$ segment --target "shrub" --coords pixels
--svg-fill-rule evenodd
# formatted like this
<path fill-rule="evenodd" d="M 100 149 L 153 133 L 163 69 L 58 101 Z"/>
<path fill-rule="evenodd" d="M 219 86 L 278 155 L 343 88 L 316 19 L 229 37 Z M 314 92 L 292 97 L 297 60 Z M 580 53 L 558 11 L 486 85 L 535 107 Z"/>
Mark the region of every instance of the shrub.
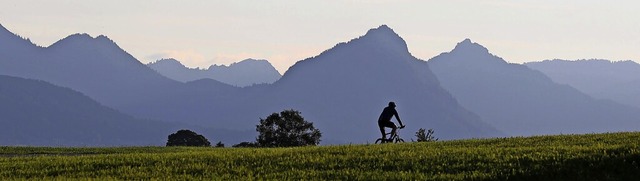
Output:
<path fill-rule="evenodd" d="M 433 142 L 438 141 L 438 138 L 436 138 L 433 136 L 434 132 L 432 129 L 428 129 L 430 130 L 426 131 L 426 133 L 424 128 L 420 128 L 416 133 L 417 141 L 420 142 Z"/>

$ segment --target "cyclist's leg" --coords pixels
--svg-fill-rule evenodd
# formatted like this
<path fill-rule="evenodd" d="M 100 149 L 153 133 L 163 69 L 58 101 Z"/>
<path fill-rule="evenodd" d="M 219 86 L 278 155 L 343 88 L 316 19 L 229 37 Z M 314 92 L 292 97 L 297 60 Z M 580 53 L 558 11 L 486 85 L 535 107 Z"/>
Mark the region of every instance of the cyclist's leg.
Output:
<path fill-rule="evenodd" d="M 379 126 L 382 137 L 380 138 L 385 139 L 386 139 L 386 136 L 384 127 L 383 123 L 382 125 L 380 121 L 378 124 Z"/>
<path fill-rule="evenodd" d="M 389 126 L 391 126 L 392 130 L 391 133 L 392 137 L 394 135 L 396 135 L 397 126 L 392 122 L 388 122 L 390 123 Z M 390 139 L 392 139 L 391 137 Z"/>
<path fill-rule="evenodd" d="M 386 122 L 382 122 L 378 123 L 381 125 L 381 130 L 384 130 L 384 127 L 392 128 L 392 132 L 391 133 L 389 139 L 392 139 L 395 132 L 396 127 L 394 123 L 392 122 L 388 121 Z M 386 135 L 382 137 L 385 138 L 386 136 Z"/>

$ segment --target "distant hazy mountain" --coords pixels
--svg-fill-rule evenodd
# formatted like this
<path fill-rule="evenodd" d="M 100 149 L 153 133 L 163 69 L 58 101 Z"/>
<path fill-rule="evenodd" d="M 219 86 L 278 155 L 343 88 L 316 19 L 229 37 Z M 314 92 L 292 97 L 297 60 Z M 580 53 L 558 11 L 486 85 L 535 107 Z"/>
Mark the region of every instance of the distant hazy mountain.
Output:
<path fill-rule="evenodd" d="M 159 124 L 154 122 L 138 120 L 114 110 L 103 106 L 82 94 L 67 88 L 58 87 L 43 81 L 31 80 L 6 76 L 0 76 L 0 133 L 0 145 L 62 146 L 107 146 L 130 145 L 162 145 L 166 140 L 166 136 L 171 132 L 169 124 Z"/>
<path fill-rule="evenodd" d="M 599 101 L 569 86 L 557 84 L 540 72 L 531 69 L 523 65 L 515 64 L 510 64 L 498 57 L 489 53 L 485 47 L 466 39 L 458 44 L 451 52 L 441 54 L 429 60 L 429 64 L 445 89 L 449 90 L 464 107 L 480 115 L 483 120 L 511 135 L 527 135 L 573 133 L 583 133 L 640 130 L 639 120 L 640 116 L 640 110 L 632 107 L 626 106 L 609 101 Z"/>
<path fill-rule="evenodd" d="M 172 99 L 169 95 L 179 94 L 178 97 L 198 93 L 198 88 L 193 89 L 182 83 L 164 77 L 140 62 L 116 45 L 113 41 L 102 35 L 94 38 L 86 34 L 74 34 L 59 41 L 48 47 L 40 47 L 12 33 L 0 26 L 0 75 L 6 75 L 31 79 L 43 80 L 58 86 L 67 87 L 80 92 L 108 107 L 114 108 L 126 114 L 144 118 L 154 116 L 144 116 L 148 114 L 156 114 L 158 111 L 147 105 L 157 102 L 167 102 L 166 99 Z M 251 130 L 251 128 L 244 128 L 240 131 L 209 129 L 207 127 L 217 128 L 210 124 L 202 125 L 196 128 L 182 126 L 188 120 L 163 118 L 158 120 L 173 122 L 178 122 L 177 126 L 194 130 L 200 129 L 204 136 L 214 136 L 213 140 L 221 139 L 226 142 L 245 141 L 248 137 L 253 139 L 254 135 L 247 135 L 244 130 Z M 214 88 L 224 90 L 233 86 L 220 83 Z M 173 107 L 181 112 L 189 112 L 178 107 Z M 218 138 L 222 134 L 225 138 Z M 214 92 L 207 88 L 207 91 Z"/>
<path fill-rule="evenodd" d="M 250 86 L 256 84 L 272 83 L 278 80 L 281 76 L 279 72 L 266 60 L 261 60 L 247 59 L 227 66 L 221 65 L 213 65 L 206 69 L 188 68 L 175 59 L 163 59 L 146 65 L 159 73 L 172 79 L 183 82 L 187 82 L 207 78 L 213 79 L 227 84 L 241 87 Z"/>
<path fill-rule="evenodd" d="M 434 128 L 438 137 L 446 139 L 457 138 L 484 137 L 503 135 L 482 121 L 478 116 L 464 109 L 441 87 L 425 62 L 417 59 L 408 52 L 405 42 L 387 26 L 382 26 L 368 32 L 363 36 L 345 43 L 341 43 L 317 56 L 298 62 L 288 70 L 282 78 L 273 84 L 238 88 L 220 89 L 213 80 L 202 80 L 187 83 L 188 89 L 200 91 L 187 93 L 170 93 L 160 102 L 150 102 L 143 106 L 154 112 L 137 114 L 155 119 L 166 118 L 173 120 L 183 119 L 192 123 L 232 129 L 247 128 L 254 129 L 260 118 L 264 118 L 271 113 L 289 109 L 300 110 L 305 118 L 313 122 L 323 133 L 323 143 L 356 143 L 371 142 L 380 136 L 377 126 L 377 118 L 389 101 L 396 101 L 400 115 L 409 128 L 403 132 L 405 137 L 410 138 L 420 128 Z"/>
<path fill-rule="evenodd" d="M 337 135 L 363 141 L 372 140 L 380 135 L 377 131 L 377 119 L 380 113 L 389 101 L 396 101 L 401 118 L 409 127 L 404 133 L 407 138 L 413 137 L 418 128 L 435 128 L 438 137 L 447 138 L 462 138 L 496 136 L 501 134 L 485 123 L 476 115 L 462 108 L 449 93 L 442 88 L 426 62 L 413 57 L 409 52 L 405 41 L 387 26 L 383 25 L 377 28 L 369 30 L 365 35 L 345 43 L 341 43 L 317 56 L 300 61 L 291 67 L 280 80 L 275 83 L 271 92 L 274 98 L 273 102 L 284 108 L 298 108 L 308 117 L 313 118 L 320 129 L 326 132 L 328 136 Z"/>
<path fill-rule="evenodd" d="M 632 61 L 622 61 L 614 62 L 607 60 L 579 60 L 575 61 L 561 60 L 548 60 L 537 62 L 526 63 L 525 65 L 533 69 L 539 70 L 547 75 L 553 80 L 561 84 L 567 84 L 578 89 L 583 92 L 596 98 L 613 100 L 622 103 L 640 108 L 640 64 Z"/>
<path fill-rule="evenodd" d="M 100 36 L 93 38 L 86 34 L 74 34 L 63 39 L 46 48 L 38 48 L 34 45 L 17 48 L 19 50 L 0 49 L 0 74 L 42 80 L 58 85 L 71 88 L 81 92 L 108 106 L 118 108 L 127 106 L 129 100 L 139 99 L 141 95 L 155 94 L 164 89 L 179 86 L 179 82 L 168 79 L 145 66 L 105 36 Z M 0 34 L 8 34 L 8 32 L 0 32 Z M 3 38 L 0 42 L 6 42 Z"/>
<path fill-rule="evenodd" d="M 169 123 L 137 119 L 101 105 L 83 94 L 67 88 L 59 87 L 43 81 L 33 80 L 0 75 L 0 135 L 0 145 L 55 146 L 119 146 L 146 145 L 161 146 L 166 143 L 168 135 L 180 129 L 188 129 L 196 131 L 204 135 L 212 142 L 222 141 L 228 144 L 234 144 L 251 138 L 251 133 L 209 128 L 200 126 L 193 126 L 176 123 Z"/>
<path fill-rule="evenodd" d="M 123 112 L 117 120 L 131 120 L 137 124 L 125 127 L 140 128 L 139 121 L 123 114 L 128 114 L 138 118 L 171 122 L 175 125 L 197 125 L 196 131 L 218 134 L 212 140 L 222 139 L 228 144 L 252 140 L 255 136 L 254 128 L 260 119 L 284 109 L 298 109 L 323 132 L 323 143 L 359 143 L 370 142 L 380 136 L 377 127 L 377 118 L 389 101 L 396 101 L 402 120 L 409 126 L 401 134 L 408 139 L 420 128 L 432 128 L 436 130 L 436 136 L 445 139 L 499 136 L 503 135 L 497 128 L 511 135 L 601 132 L 606 131 L 639 130 L 637 119 L 640 113 L 638 109 L 607 101 L 598 101 L 569 86 L 556 84 L 543 74 L 521 65 L 509 64 L 498 57 L 489 54 L 487 49 L 468 40 L 459 43 L 453 51 L 434 57 L 428 63 L 415 58 L 408 51 L 406 43 L 386 25 L 367 31 L 364 36 L 339 44 L 315 57 L 300 61 L 293 66 L 275 83 L 243 87 L 233 86 L 211 79 L 201 79 L 184 83 L 167 78 L 138 61 L 105 36 L 92 37 L 85 34 L 75 34 L 61 40 L 48 47 L 40 47 L 0 27 L 0 74 L 42 80 L 78 91 L 107 106 Z M 7 99 L 14 112 L 34 108 L 33 116 L 43 116 L 24 120 L 56 118 L 54 114 L 44 114 L 51 108 L 38 108 L 38 104 L 29 104 L 22 107 L 11 104 L 21 104 L 21 100 Z M 80 128 L 110 127 L 99 122 L 86 125 Z M 162 61 L 170 67 L 183 67 L 176 61 Z M 21 96 L 42 95 L 49 98 L 49 91 Z M 211 131 L 206 127 L 241 131 Z M 95 111 L 103 119 L 114 117 Z M 74 145 L 83 144 L 88 140 L 79 139 Z M 153 128 L 161 123 L 142 124 Z M 228 67 L 233 67 L 253 61 L 244 61 Z M 74 103 L 74 106 L 93 107 L 80 103 Z M 81 114 L 77 112 L 69 112 L 68 117 Z M 26 125 L 13 125 L 17 129 Z M 65 97 L 52 93 L 56 97 Z"/>
<path fill-rule="evenodd" d="M 266 84 L 240 88 L 209 79 L 204 79 L 183 83 L 166 78 L 138 61 L 104 36 L 93 38 L 85 34 L 72 35 L 46 48 L 32 48 L 37 46 L 31 44 L 31 53 L 14 55 L 9 51 L 0 50 L 0 74 L 43 80 L 79 91 L 103 104 L 139 118 L 198 125 L 206 127 L 253 131 L 260 118 L 285 109 L 298 109 L 323 132 L 323 143 L 358 143 L 371 142 L 380 136 L 377 126 L 377 117 L 389 101 L 396 101 L 402 118 L 409 127 L 402 133 L 408 140 L 420 128 L 432 128 L 436 130 L 436 136 L 445 139 L 498 136 L 502 134 L 484 122 L 476 115 L 461 107 L 439 84 L 426 62 L 417 59 L 408 52 L 405 42 L 386 25 L 371 30 L 365 35 L 345 43 L 341 43 L 315 57 L 301 61 L 289 69 L 282 78 L 273 84 Z M 255 137 L 255 131 L 252 135 L 230 133 L 223 136 L 249 141 Z"/>

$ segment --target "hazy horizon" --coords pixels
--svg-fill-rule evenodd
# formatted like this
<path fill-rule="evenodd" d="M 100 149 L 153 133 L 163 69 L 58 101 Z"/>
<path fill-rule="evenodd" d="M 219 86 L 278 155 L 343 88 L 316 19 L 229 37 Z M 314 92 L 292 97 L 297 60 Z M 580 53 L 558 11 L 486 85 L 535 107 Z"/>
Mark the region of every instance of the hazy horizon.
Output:
<path fill-rule="evenodd" d="M 304 1 L 272 1 L 186 2 L 160 1 L 152 3 L 135 1 L 88 2 L 75 0 L 59 1 L 14 1 L 0 0 L 0 23 L 11 31 L 41 46 L 47 46 L 71 34 L 78 33 L 87 33 L 94 37 L 102 34 L 108 36 L 144 64 L 163 58 L 175 58 L 187 66 L 205 68 L 213 64 L 228 64 L 249 58 L 267 59 L 282 73 L 297 61 L 314 56 L 340 42 L 347 41 L 385 23 L 406 40 L 410 51 L 414 56 L 425 60 L 451 50 L 458 43 L 468 38 L 485 46 L 493 53 L 512 63 L 519 63 L 549 59 L 599 59 L 640 61 L 640 30 L 640 17 L 634 12 L 640 3 L 635 1 L 609 3 L 597 1 L 571 1 L 567 2 L 545 1 L 457 1 L 435 2 L 413 1 Z"/>

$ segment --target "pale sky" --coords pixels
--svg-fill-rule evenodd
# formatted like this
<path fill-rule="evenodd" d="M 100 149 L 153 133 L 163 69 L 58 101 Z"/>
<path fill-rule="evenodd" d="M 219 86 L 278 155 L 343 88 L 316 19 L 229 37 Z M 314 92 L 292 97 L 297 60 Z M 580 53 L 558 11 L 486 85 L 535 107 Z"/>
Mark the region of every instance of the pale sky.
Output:
<path fill-rule="evenodd" d="M 165 0 L 143 1 L 117 0 L 105 1 L 83 0 L 0 0 L 0 24 L 39 45 L 47 46 L 73 33 L 87 33 L 93 36 L 106 35 L 144 64 L 162 58 L 176 58 L 188 66 L 205 68 L 213 64 L 228 64 L 248 58 L 267 59 L 282 73 L 297 61 L 314 56 L 335 45 L 363 35 L 367 30 L 386 24 L 393 29 L 407 42 L 410 52 L 420 59 L 427 60 L 443 52 L 451 51 L 458 42 L 468 38 L 487 47 L 491 52 L 510 62 L 518 63 L 558 58 L 565 59 L 584 59 L 599 58 L 613 60 L 640 60 L 640 1 L 606 1 L 584 0 L 559 1 L 555 0 L 518 0 L 508 1 L 486 0 L 454 0 L 442 1 L 420 0 L 353 0 L 337 1 L 285 0 L 275 1 L 267 0 L 253 1 L 231 0 L 227 1 L 199 0 L 187 1 Z"/>

